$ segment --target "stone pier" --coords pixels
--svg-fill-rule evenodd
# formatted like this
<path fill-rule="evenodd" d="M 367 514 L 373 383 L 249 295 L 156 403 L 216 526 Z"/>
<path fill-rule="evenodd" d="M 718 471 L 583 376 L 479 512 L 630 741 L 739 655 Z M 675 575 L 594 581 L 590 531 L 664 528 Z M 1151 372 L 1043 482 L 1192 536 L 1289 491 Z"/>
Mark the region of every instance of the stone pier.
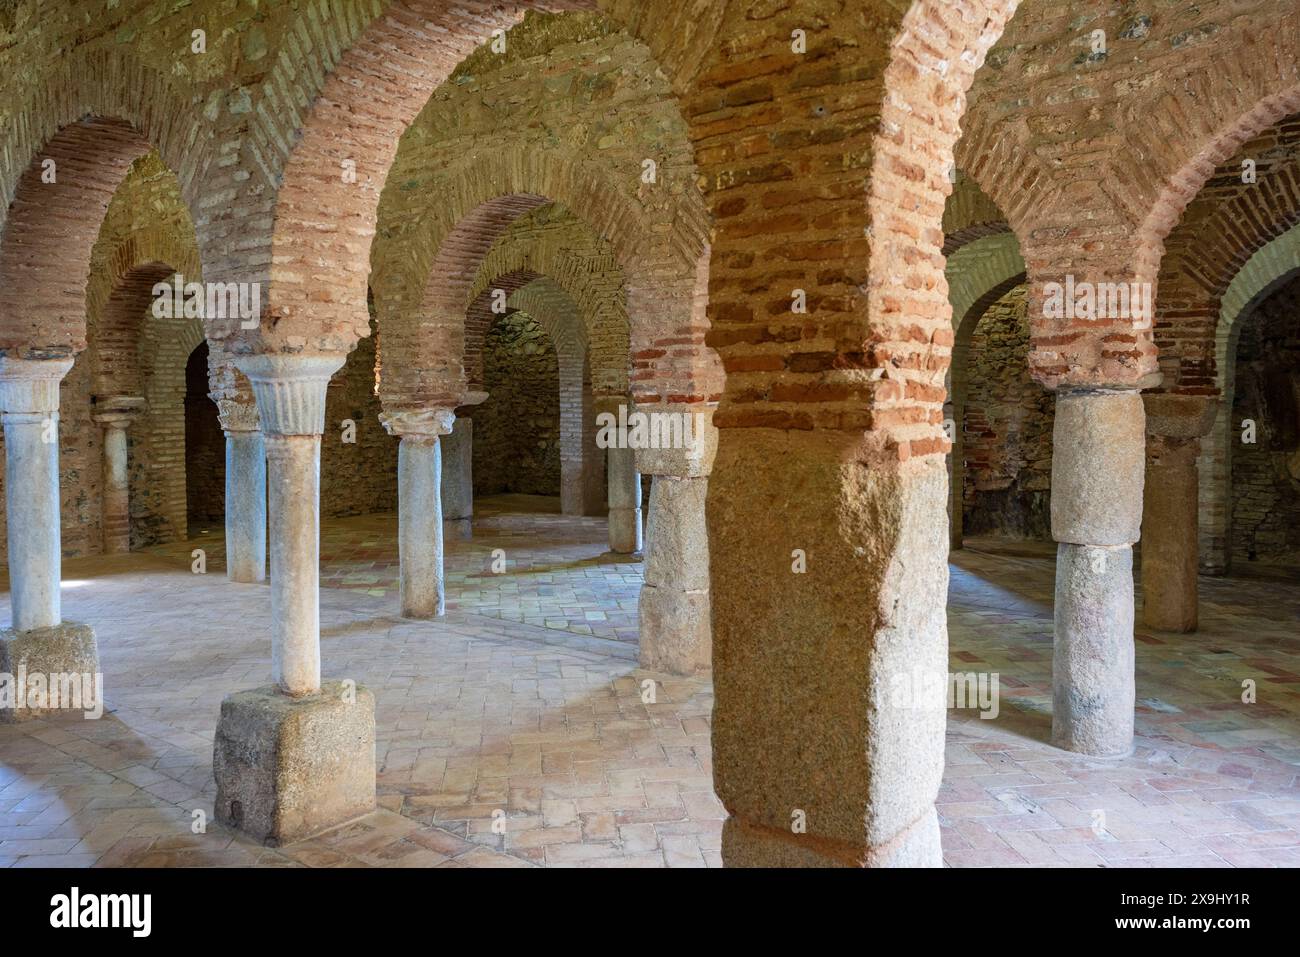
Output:
<path fill-rule="evenodd" d="M 1145 420 L 1142 397 L 1135 391 L 1078 390 L 1057 394 L 1054 429 L 1051 516 L 1053 537 L 1058 541 L 1053 668 L 1053 744 L 1069 750 L 1099 756 L 1125 755 L 1132 749 L 1135 697 L 1134 660 L 1134 588 L 1132 570 L 1132 547 L 1140 535 L 1144 477 Z"/>

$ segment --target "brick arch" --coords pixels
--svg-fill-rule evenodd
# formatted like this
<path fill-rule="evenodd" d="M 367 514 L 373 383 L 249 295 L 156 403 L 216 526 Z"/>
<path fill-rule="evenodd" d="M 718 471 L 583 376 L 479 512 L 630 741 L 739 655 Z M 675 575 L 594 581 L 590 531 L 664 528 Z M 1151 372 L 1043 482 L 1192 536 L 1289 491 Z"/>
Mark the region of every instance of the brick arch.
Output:
<path fill-rule="evenodd" d="M 1235 428 L 1230 420 L 1235 394 L 1236 366 L 1234 359 L 1243 322 L 1267 297 L 1300 274 L 1300 228 L 1298 224 L 1255 252 L 1234 278 L 1222 298 L 1215 334 L 1216 374 L 1215 382 L 1220 398 L 1220 411 L 1204 443 L 1199 464 L 1199 550 L 1202 566 L 1208 572 L 1222 574 L 1228 571 L 1231 539 L 1231 467 Z"/>
<path fill-rule="evenodd" d="M 1230 4 L 1204 6 L 1193 21 L 1178 15 L 1151 15 L 1143 20 L 1123 4 L 1077 12 L 1059 0 L 1024 6 L 1010 24 L 971 93 L 971 133 L 958 145 L 958 161 L 1006 213 L 1030 266 L 1031 315 L 1040 316 L 1045 284 L 1074 274 L 1078 280 L 1156 283 L 1165 238 L 1214 165 L 1228 157 L 1247 136 L 1290 112 L 1298 80 L 1294 51 L 1300 43 L 1300 11 L 1287 7 L 1260 30 L 1258 11 L 1247 13 Z M 1044 317 L 1035 322 L 1032 362 L 1037 380 L 1048 386 L 1140 388 L 1156 384 L 1157 354 L 1153 332 L 1146 322 L 1055 321 Z M 1105 28 L 1110 50 L 1099 57 L 1089 55 L 1088 30 Z"/>
<path fill-rule="evenodd" d="M 1167 238 L 1160 271 L 1156 321 L 1156 334 L 1168 390 L 1189 394 L 1213 394 L 1217 382 L 1216 329 L 1225 293 L 1253 255 L 1300 222 L 1300 115 L 1291 115 L 1253 137 L 1249 146 L 1216 167 L 1203 188 L 1184 210 L 1181 221 Z M 1244 183 L 1240 174 L 1243 159 L 1256 160 L 1256 183 Z"/>
<path fill-rule="evenodd" d="M 36 96 L 15 114 L 2 134 L 10 147 L 0 161 L 0 189 L 5 199 L 0 247 L 0 353 L 31 358 L 74 355 L 86 346 L 86 295 L 92 250 L 108 204 L 133 162 L 155 147 L 180 181 L 182 197 L 194 217 L 209 156 L 207 126 L 192 104 L 175 91 L 162 74 L 140 64 L 128 53 L 96 51 L 65 59 L 45 80 Z M 55 182 L 41 182 L 46 159 L 54 160 Z"/>
<path fill-rule="evenodd" d="M 1011 227 L 1005 215 L 969 174 L 957 170 L 956 183 L 945 204 L 943 219 L 944 242 L 942 251 L 946 257 L 950 257 L 965 245 L 982 238 L 1011 232 Z"/>
<path fill-rule="evenodd" d="M 536 319 L 553 343 L 557 354 L 560 402 L 561 501 L 564 514 L 600 514 L 604 501 L 604 459 L 596 444 L 595 407 L 591 379 L 591 361 L 585 325 L 577 304 L 562 287 L 548 277 L 535 277 L 512 293 L 508 300 L 510 305 Z"/>
<path fill-rule="evenodd" d="M 472 293 L 472 303 L 478 303 L 484 290 L 498 287 L 497 277 L 517 272 L 546 277 L 559 285 L 577 306 L 589 345 L 593 395 L 599 396 L 623 396 L 628 393 L 630 322 L 625 303 L 625 280 L 609 245 L 578 220 L 573 219 L 573 228 L 589 245 L 581 245 L 572 240 L 564 245 L 548 243 L 511 243 L 508 236 L 494 246 L 484 261 Z M 481 382 L 481 338 L 467 324 L 465 349 L 467 378 L 470 383 Z M 597 275 L 613 275 L 617 287 L 613 290 L 594 281 Z"/>
<path fill-rule="evenodd" d="M 345 351 L 368 332 L 364 295 L 380 195 L 402 136 L 438 86 L 448 78 L 458 64 L 497 29 L 510 29 L 530 10 L 541 12 L 607 10 L 612 19 L 666 58 L 662 63 L 678 81 L 697 72 L 722 14 L 685 8 L 669 0 L 646 4 L 623 0 L 548 0 L 526 4 L 468 0 L 450 7 L 438 0 L 398 0 L 361 27 L 354 19 L 325 16 L 322 31 L 333 42 L 308 56 L 309 63 L 278 64 L 279 75 L 323 75 L 323 82 L 308 98 L 312 106 L 286 141 L 293 144 L 284 161 L 282 183 L 277 194 L 271 244 L 268 316 L 258 333 L 259 343 L 241 343 L 240 349 Z M 339 173 L 345 161 L 356 164 L 357 182 L 348 184 Z M 331 50 L 346 47 L 336 58 Z"/>
<path fill-rule="evenodd" d="M 115 247 L 107 257 L 105 269 L 96 271 L 89 284 L 86 295 L 86 313 L 93 338 L 95 361 L 94 393 L 98 395 L 140 395 L 145 373 L 139 358 L 158 320 L 151 316 L 154 283 L 170 280 L 178 272 L 190 280 L 201 279 L 201 266 L 193 240 L 166 229 L 136 230 Z M 185 328 L 187 339 L 196 334 L 202 340 L 203 332 L 200 320 L 177 320 Z"/>
<path fill-rule="evenodd" d="M 1007 232 L 987 236 L 974 240 L 947 257 L 945 271 L 954 332 L 959 339 L 972 316 L 977 316 L 992 302 L 986 298 L 989 291 L 1005 284 L 1007 280 L 1019 276 L 1022 282 L 1026 267 L 1014 234 Z"/>
<path fill-rule="evenodd" d="M 996 236 L 976 241 L 948 259 L 948 268 L 965 274 L 955 284 L 950 281 L 950 295 L 953 301 L 954 340 L 947 384 L 946 417 L 953 423 L 949 467 L 949 523 L 951 548 L 962 548 L 965 462 L 964 424 L 966 408 L 971 339 L 980 321 L 991 306 L 1026 281 L 1025 266 L 1015 246 L 1014 237 Z M 994 255 L 981 256 L 986 250 Z"/>
<path fill-rule="evenodd" d="M 675 229 L 686 217 L 677 207 L 651 216 L 601 168 L 564 152 L 505 145 L 457 166 L 443 181 L 447 184 L 440 198 L 445 232 L 431 242 L 411 243 L 415 248 L 433 251 L 429 264 L 418 261 L 375 291 L 380 315 L 381 393 L 389 407 L 460 404 L 465 387 L 463 318 L 481 262 L 514 222 L 527 213 L 552 202 L 563 205 L 609 245 L 626 280 L 627 313 L 632 317 L 632 351 L 647 361 L 649 373 L 633 381 L 633 390 L 644 396 L 649 389 L 666 385 L 674 394 L 693 394 L 696 380 L 707 381 L 717 367 L 703 343 L 704 290 L 700 274 L 707 275 L 707 244 L 691 229 Z M 676 349 L 652 350 L 652 343 L 670 340 Z M 424 288 L 410 289 L 410 277 L 420 277 Z M 439 236 L 437 223 L 421 226 Z M 671 230 L 665 243 L 662 229 Z"/>

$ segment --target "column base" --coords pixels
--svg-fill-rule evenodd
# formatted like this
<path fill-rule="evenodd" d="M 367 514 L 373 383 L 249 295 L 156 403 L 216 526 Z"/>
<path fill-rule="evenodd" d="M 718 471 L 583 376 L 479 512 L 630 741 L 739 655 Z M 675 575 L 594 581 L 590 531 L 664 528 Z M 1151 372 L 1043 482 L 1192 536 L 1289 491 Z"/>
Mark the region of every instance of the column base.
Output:
<path fill-rule="evenodd" d="M 26 690 L 31 690 L 30 677 L 36 675 L 46 676 L 47 688 L 50 675 L 98 675 L 99 667 L 95 634 L 90 626 L 65 620 L 57 625 L 20 632 L 10 628 L 0 630 L 0 674 L 10 682 L 11 696 L 17 692 L 16 681 L 20 672 L 27 676 Z M 56 715 L 69 709 L 59 708 L 28 707 L 27 702 L 14 702 L 0 706 L 0 723 L 14 723 Z"/>
<path fill-rule="evenodd" d="M 214 814 L 219 822 L 271 847 L 297 842 L 375 811 L 376 803 L 375 704 L 372 692 L 356 685 L 352 704 L 345 697 L 349 684 L 325 681 L 319 694 L 293 699 L 272 686 L 234 693 L 223 699 L 214 750 L 214 775 L 217 786 Z"/>
<path fill-rule="evenodd" d="M 937 812 L 932 806 L 921 818 L 886 844 L 876 846 L 852 844 L 820 838 L 813 834 L 797 834 L 749 824 L 736 817 L 730 817 L 723 823 L 722 854 L 725 867 L 799 867 L 814 868 L 837 867 L 942 867 L 942 853 Z"/>
<path fill-rule="evenodd" d="M 672 588 L 643 585 L 639 603 L 639 660 L 642 668 L 681 675 L 695 674 L 711 668 L 712 648 L 710 593 L 706 590 L 682 592 Z"/>

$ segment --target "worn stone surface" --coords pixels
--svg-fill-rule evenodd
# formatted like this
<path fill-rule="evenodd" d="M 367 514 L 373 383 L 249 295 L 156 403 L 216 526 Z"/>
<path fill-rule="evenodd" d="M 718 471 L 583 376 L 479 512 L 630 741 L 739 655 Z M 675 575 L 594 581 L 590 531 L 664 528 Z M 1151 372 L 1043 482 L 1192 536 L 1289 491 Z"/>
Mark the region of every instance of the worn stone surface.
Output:
<path fill-rule="evenodd" d="M 46 676 L 47 682 L 50 675 L 98 675 L 100 671 L 96 636 L 91 626 L 68 621 L 64 621 L 54 626 L 19 632 L 11 628 L 0 629 L 0 673 L 12 681 L 21 669 L 29 675 L 37 673 Z M 0 708 L 0 723 L 25 721 L 52 716 L 50 709 L 24 708 Z"/>
<path fill-rule="evenodd" d="M 653 477 L 645 543 L 645 580 L 639 602 L 641 641 L 640 660 L 644 667 L 676 674 L 692 674 L 710 667 L 712 646 L 709 562 L 709 538 L 705 518 L 705 503 L 708 490 L 708 478 Z"/>
<path fill-rule="evenodd" d="M 375 701 L 369 689 L 347 682 L 325 682 L 318 693 L 293 699 L 273 687 L 237 692 L 223 699 L 213 755 L 213 771 L 217 785 L 214 807 L 217 820 L 271 846 L 291 844 L 370 813 L 375 809 Z"/>
<path fill-rule="evenodd" d="M 1070 392 L 1057 394 L 1053 438 L 1051 518 L 1053 537 L 1059 542 L 1095 545 L 1130 545 L 1140 538 L 1145 452 L 1145 430 L 1142 398 L 1138 392 Z"/>
<path fill-rule="evenodd" d="M 1053 691 L 1052 742 L 1059 747 L 1089 755 L 1108 756 L 1127 754 L 1132 750 L 1135 702 L 1133 584 L 1132 551 L 1129 546 L 1105 547 L 1060 543 L 1057 554 L 1052 682 Z"/>
<path fill-rule="evenodd" d="M 937 842 L 902 837 L 931 814 L 943 765 L 943 703 L 916 697 L 896 682 L 946 669 L 947 640 L 942 608 L 947 589 L 946 528 L 932 517 L 942 511 L 948 485 L 940 464 L 911 463 L 902 472 L 859 464 L 851 438 L 812 434 L 750 433 L 743 441 L 725 429 L 708 497 L 713 614 L 715 707 L 713 731 L 715 787 L 729 812 L 744 828 L 724 833 L 723 854 L 748 863 L 836 860 L 845 864 L 868 862 L 896 841 L 919 848 L 913 862 L 938 863 Z M 758 492 L 758 511 L 740 518 L 740 482 Z M 796 837 L 804 852 L 788 852 L 795 811 L 803 811 L 807 833 Z M 770 841 L 744 839 L 752 831 L 774 832 Z M 797 572 L 795 549 L 803 550 L 807 570 Z M 854 609 L 848 620 L 830 610 Z"/>

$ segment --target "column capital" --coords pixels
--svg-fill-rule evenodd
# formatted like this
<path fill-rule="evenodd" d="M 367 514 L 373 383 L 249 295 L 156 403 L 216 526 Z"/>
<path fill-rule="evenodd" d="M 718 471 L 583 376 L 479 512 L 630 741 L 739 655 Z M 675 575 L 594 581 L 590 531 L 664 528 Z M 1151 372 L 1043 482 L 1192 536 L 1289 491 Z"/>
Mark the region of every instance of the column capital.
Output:
<path fill-rule="evenodd" d="M 278 354 L 260 354 L 236 357 L 233 364 L 250 380 L 264 432 L 269 435 L 320 435 L 324 432 L 326 388 L 333 374 L 343 366 L 346 356 L 338 354 L 306 355 Z"/>
<path fill-rule="evenodd" d="M 59 411 L 59 384 L 73 365 L 73 358 L 30 360 L 2 356 L 0 360 L 0 411 L 12 413 L 51 413 Z"/>
<path fill-rule="evenodd" d="M 248 402 L 230 398 L 217 398 L 218 418 L 224 432 L 254 432 L 260 430 L 260 419 L 256 400 Z"/>
<path fill-rule="evenodd" d="M 144 410 L 147 402 L 143 397 L 123 396 L 95 397 L 91 418 L 99 425 L 112 429 L 127 429 Z"/>
<path fill-rule="evenodd" d="M 1221 403 L 1213 396 L 1166 393 L 1144 393 L 1142 397 L 1145 410 L 1147 430 L 1149 434 L 1170 439 L 1194 439 L 1202 437 L 1210 433 Z"/>
<path fill-rule="evenodd" d="M 405 409 L 382 412 L 379 417 L 383 426 L 388 433 L 402 438 L 411 437 L 435 438 L 439 436 L 450 434 L 453 430 L 456 417 L 453 409 L 445 408 L 429 408 L 427 409 Z"/>

